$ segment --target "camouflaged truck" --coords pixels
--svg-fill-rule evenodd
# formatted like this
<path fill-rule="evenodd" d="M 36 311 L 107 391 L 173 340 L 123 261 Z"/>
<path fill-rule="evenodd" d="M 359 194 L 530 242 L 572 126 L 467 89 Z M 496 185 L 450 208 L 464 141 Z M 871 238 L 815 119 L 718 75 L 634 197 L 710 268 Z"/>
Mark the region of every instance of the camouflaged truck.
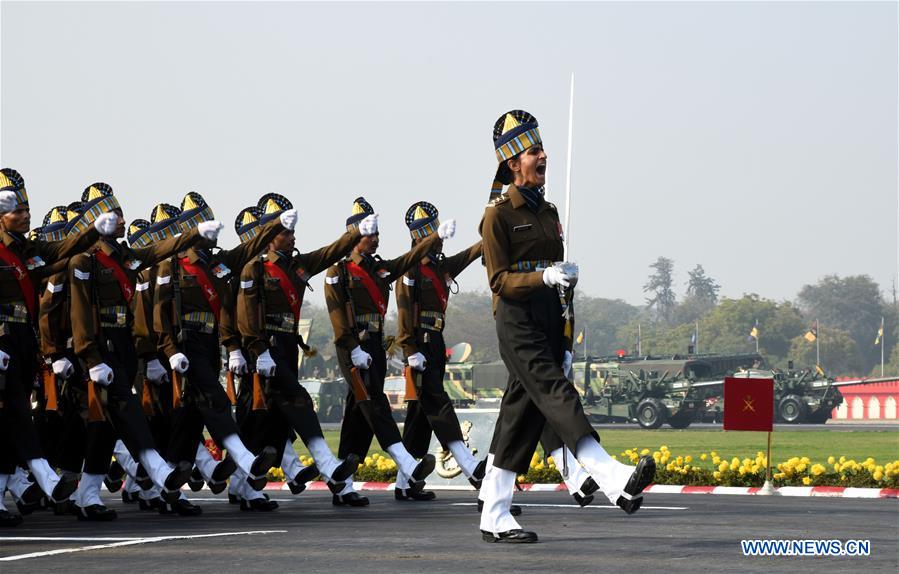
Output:
<path fill-rule="evenodd" d="M 722 412 L 723 379 L 739 370 L 764 366 L 764 359 L 758 354 L 734 355 L 677 355 L 665 357 L 603 357 L 577 361 L 573 365 L 574 383 L 580 394 L 588 417 L 593 423 L 635 422 L 644 428 L 655 429 L 666 423 L 676 429 L 686 428 L 693 422 Z M 468 407 L 480 400 L 500 398 L 507 383 L 508 374 L 503 363 L 498 361 L 487 363 L 464 363 L 448 364 L 444 384 L 445 388 L 458 407 Z"/>

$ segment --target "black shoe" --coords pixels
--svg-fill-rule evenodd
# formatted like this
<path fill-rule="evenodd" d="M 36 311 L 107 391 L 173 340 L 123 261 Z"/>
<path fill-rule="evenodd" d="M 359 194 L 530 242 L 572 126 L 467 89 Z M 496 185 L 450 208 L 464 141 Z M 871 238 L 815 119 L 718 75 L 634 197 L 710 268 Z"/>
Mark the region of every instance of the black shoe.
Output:
<path fill-rule="evenodd" d="M 656 469 L 656 465 L 654 459 L 648 455 L 641 457 L 627 484 L 624 489 L 624 492 L 633 498 L 628 499 L 620 495 L 615 503 L 628 514 L 632 514 L 638 510 L 642 504 L 642 492 L 653 481 Z"/>
<path fill-rule="evenodd" d="M 357 470 L 360 462 L 359 456 L 353 453 L 350 453 L 331 475 L 331 480 L 335 482 L 345 482 L 352 477 Z"/>
<path fill-rule="evenodd" d="M 23 522 L 23 517 L 19 514 L 13 514 L 5 510 L 0 510 L 0 527 L 13 527 L 17 526 Z"/>
<path fill-rule="evenodd" d="M 268 512 L 276 510 L 279 506 L 277 502 L 264 497 L 250 500 L 241 500 L 240 505 L 241 511 L 251 511 Z"/>
<path fill-rule="evenodd" d="M 213 494 L 220 494 L 227 486 L 227 480 L 237 469 L 237 464 L 230 455 L 226 455 L 224 459 L 216 465 L 211 476 L 211 480 L 207 484 Z"/>
<path fill-rule="evenodd" d="M 287 482 L 287 484 L 292 494 L 296 495 L 302 493 L 306 488 L 306 483 L 315 479 L 320 474 L 315 463 L 304 468 L 297 473 L 294 478 Z"/>
<path fill-rule="evenodd" d="M 425 484 L 425 478 L 434 471 L 436 464 L 436 460 L 433 454 L 425 454 L 417 465 L 408 481 L 409 487 L 412 490 L 421 490 Z"/>
<path fill-rule="evenodd" d="M 263 489 L 267 482 L 267 474 L 276 461 L 276 448 L 268 446 L 264 448 L 260 454 L 254 461 L 251 467 L 250 472 L 246 480 L 247 484 L 255 491 L 259 491 Z"/>
<path fill-rule="evenodd" d="M 494 535 L 493 533 L 481 530 L 483 541 L 494 543 L 500 542 L 505 543 L 536 543 L 538 539 L 536 532 L 525 531 L 521 529 L 514 529 L 508 531 L 499 533 L 498 535 Z"/>
<path fill-rule="evenodd" d="M 154 485 L 149 475 L 143 465 L 139 463 L 134 477 L 133 477 L 136 484 L 143 490 L 148 490 L 152 489 Z"/>
<path fill-rule="evenodd" d="M 116 461 L 112 461 L 104 478 L 104 483 L 107 489 L 111 493 L 118 492 L 123 486 L 125 471 L 123 467 Z"/>
<path fill-rule="evenodd" d="M 433 491 L 415 490 L 410 489 L 404 492 L 402 489 L 396 488 L 394 489 L 395 499 L 399 501 L 430 501 L 436 499 L 436 495 Z"/>
<path fill-rule="evenodd" d="M 241 500 L 237 495 L 230 493 L 228 495 L 228 500 L 229 504 L 240 504 Z"/>
<path fill-rule="evenodd" d="M 196 492 L 200 491 L 205 483 L 201 473 L 197 467 L 194 467 L 188 480 L 187 484 L 191 491 Z"/>
<path fill-rule="evenodd" d="M 77 480 L 76 475 L 66 473 L 61 476 L 51 495 L 52 502 L 58 504 L 67 502 L 72 493 L 77 489 Z"/>
<path fill-rule="evenodd" d="M 171 504 L 163 502 L 159 507 L 159 514 L 177 514 L 180 516 L 197 516 L 202 514 L 202 508 L 192 503 L 185 499 L 178 499 L 175 503 Z"/>
<path fill-rule="evenodd" d="M 79 521 L 111 521 L 117 519 L 117 514 L 114 509 L 110 509 L 103 505 L 97 504 L 84 507 L 73 505 L 73 509 Z"/>
<path fill-rule="evenodd" d="M 356 492 L 351 492 L 345 495 L 334 494 L 332 497 L 332 505 L 337 506 L 342 506 L 361 507 L 369 505 L 369 498 L 360 495 Z"/>
<path fill-rule="evenodd" d="M 22 494 L 21 498 L 15 501 L 21 515 L 28 515 L 42 508 L 43 504 L 44 496 L 40 488 L 36 483 L 32 483 Z"/>
<path fill-rule="evenodd" d="M 174 504 L 180 497 L 180 489 L 188 480 L 192 471 L 192 464 L 187 461 L 181 461 L 176 466 L 169 474 L 165 481 L 163 490 L 161 496 L 167 503 Z"/>
<path fill-rule="evenodd" d="M 479 462 L 474 471 L 473 476 L 468 479 L 470 483 L 475 489 L 479 490 L 485 475 L 487 462 L 486 459 Z"/>
<path fill-rule="evenodd" d="M 143 511 L 159 511 L 162 513 L 161 509 L 165 507 L 166 505 L 165 501 L 160 497 L 155 497 L 151 499 L 145 499 L 139 497 L 138 499 L 139 509 Z"/>
<path fill-rule="evenodd" d="M 577 503 L 582 507 L 589 505 L 594 499 L 593 493 L 597 491 L 599 487 L 592 477 L 588 477 L 583 483 L 580 488 L 580 491 L 572 494 Z"/>
<path fill-rule="evenodd" d="M 130 492 L 123 489 L 121 496 L 123 503 L 130 504 L 136 503 L 140 499 L 139 492 Z"/>
<path fill-rule="evenodd" d="M 517 516 L 521 515 L 522 511 L 521 507 L 517 505 L 514 504 L 510 505 L 509 513 L 513 516 Z M 477 505 L 477 509 L 480 514 L 483 510 L 483 501 L 478 498 Z"/>

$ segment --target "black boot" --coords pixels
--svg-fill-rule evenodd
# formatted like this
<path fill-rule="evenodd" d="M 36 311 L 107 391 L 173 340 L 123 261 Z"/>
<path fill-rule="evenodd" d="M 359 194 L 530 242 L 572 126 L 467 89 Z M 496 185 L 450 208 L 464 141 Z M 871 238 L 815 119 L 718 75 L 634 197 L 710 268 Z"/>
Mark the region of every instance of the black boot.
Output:
<path fill-rule="evenodd" d="M 572 494 L 577 503 L 582 507 L 589 505 L 594 499 L 593 493 L 597 491 L 599 487 L 592 477 L 588 477 L 583 483 L 580 488 L 580 491 Z"/>
<path fill-rule="evenodd" d="M 483 540 L 487 542 L 495 543 L 499 542 L 504 543 L 536 543 L 538 538 L 536 533 L 519 529 L 514 529 L 508 531 L 499 533 L 498 535 L 494 535 L 493 533 L 481 530 Z"/>
<path fill-rule="evenodd" d="M 276 510 L 279 506 L 277 502 L 270 500 L 266 497 L 260 498 L 249 500 L 241 500 L 240 507 L 242 511 L 249 511 L 268 512 Z"/>
<path fill-rule="evenodd" d="M 117 519 L 117 514 L 114 509 L 110 509 L 103 505 L 98 504 L 82 507 L 73 504 L 73 509 L 79 521 L 111 521 Z"/>
<path fill-rule="evenodd" d="M 124 468 L 116 461 L 112 461 L 104 478 L 104 483 L 107 489 L 111 493 L 117 492 L 122 488 L 125 472 Z"/>
<path fill-rule="evenodd" d="M 43 505 L 44 496 L 40 488 L 36 483 L 32 483 L 22 494 L 21 499 L 16 501 L 17 508 L 18 508 L 21 515 L 28 515 L 41 508 Z"/>
<path fill-rule="evenodd" d="M 210 490 L 214 494 L 218 494 L 225 490 L 228 478 L 237 470 L 237 464 L 230 455 L 226 455 L 224 459 L 217 464 L 212 474 L 211 479 L 207 484 Z"/>
<path fill-rule="evenodd" d="M 139 492 L 130 492 L 126 490 L 123 490 L 121 496 L 123 503 L 130 504 L 136 503 L 140 499 Z"/>
<path fill-rule="evenodd" d="M 76 475 L 66 473 L 61 476 L 59 481 L 51 494 L 52 502 L 59 504 L 67 502 L 72 493 L 77 489 L 77 480 Z"/>
<path fill-rule="evenodd" d="M 424 487 L 426 477 L 434 471 L 436 464 L 436 460 L 433 454 L 425 454 L 417 465 L 408 481 L 409 489 L 420 490 Z"/>
<path fill-rule="evenodd" d="M 474 471 L 473 476 L 468 479 L 470 483 L 475 489 L 479 490 L 485 475 L 487 462 L 486 459 L 479 462 Z"/>
<path fill-rule="evenodd" d="M 356 492 L 351 492 L 345 495 L 335 494 L 332 497 L 332 505 L 337 506 L 342 506 L 361 507 L 369 505 L 369 498 L 360 495 Z"/>
<path fill-rule="evenodd" d="M 267 482 L 267 474 L 276 461 L 276 448 L 268 446 L 264 448 L 260 454 L 254 461 L 251 467 L 250 472 L 246 480 L 247 484 L 255 491 L 259 491 L 263 489 Z"/>
<path fill-rule="evenodd" d="M 19 514 L 13 514 L 5 510 L 0 510 L 0 527 L 13 527 L 17 526 L 23 522 L 23 517 Z"/>
<path fill-rule="evenodd" d="M 185 499 L 181 498 L 171 504 L 164 502 L 159 506 L 159 514 L 177 514 L 180 516 L 199 516 L 202 512 L 202 508 Z"/>
<path fill-rule="evenodd" d="M 632 498 L 626 498 L 620 495 L 615 503 L 628 514 L 633 514 L 641 507 L 643 498 L 642 495 L 643 490 L 651 483 L 655 476 L 656 466 L 654 459 L 649 455 L 641 457 L 626 486 L 623 491 Z"/>
<path fill-rule="evenodd" d="M 180 498 L 180 489 L 189 479 L 193 467 L 191 463 L 187 461 L 181 461 L 176 466 L 169 474 L 165 481 L 163 490 L 161 495 L 164 500 L 170 504 L 172 504 Z"/>
<path fill-rule="evenodd" d="M 399 488 L 395 488 L 394 492 L 395 494 L 395 499 L 399 501 L 430 501 L 435 499 L 436 497 L 435 493 L 431 491 L 410 489 L 404 491 Z"/>
<path fill-rule="evenodd" d="M 314 464 L 313 464 L 304 468 L 297 473 L 294 478 L 290 480 L 287 484 L 292 494 L 296 495 L 302 493 L 306 488 L 306 483 L 315 479 L 319 474 L 318 467 Z"/>
<path fill-rule="evenodd" d="M 197 467 L 194 467 L 188 480 L 187 484 L 191 491 L 196 492 L 200 491 L 205 483 L 201 473 Z"/>

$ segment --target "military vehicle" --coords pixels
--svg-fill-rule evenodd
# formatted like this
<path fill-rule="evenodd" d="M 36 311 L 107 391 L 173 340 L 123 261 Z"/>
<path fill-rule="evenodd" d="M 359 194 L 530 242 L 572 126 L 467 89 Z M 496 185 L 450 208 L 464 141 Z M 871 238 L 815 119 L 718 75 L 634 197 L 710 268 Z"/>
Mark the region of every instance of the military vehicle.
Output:
<path fill-rule="evenodd" d="M 581 395 L 588 418 L 595 423 L 620 422 L 636 422 L 645 428 L 655 429 L 666 423 L 675 428 L 685 428 L 707 414 L 707 405 L 722 394 L 723 378 L 741 369 L 764 367 L 764 359 L 758 354 L 735 355 L 676 355 L 664 357 L 646 356 L 642 357 L 624 356 L 592 358 L 575 362 L 573 366 L 574 383 Z M 501 397 L 509 375 L 501 361 L 489 363 L 469 363 L 447 364 L 445 387 L 458 406 L 466 407 L 480 400 Z"/>
<path fill-rule="evenodd" d="M 737 372 L 734 376 L 743 377 L 772 378 L 774 382 L 774 398 L 775 420 L 782 423 L 795 424 L 804 423 L 823 424 L 832 417 L 833 410 L 841 405 L 844 399 L 840 389 L 845 387 L 871 383 L 895 381 L 896 377 L 854 379 L 838 381 L 825 375 L 824 371 L 819 368 L 809 368 L 801 370 L 793 370 L 791 361 L 787 371 L 750 369 Z"/>

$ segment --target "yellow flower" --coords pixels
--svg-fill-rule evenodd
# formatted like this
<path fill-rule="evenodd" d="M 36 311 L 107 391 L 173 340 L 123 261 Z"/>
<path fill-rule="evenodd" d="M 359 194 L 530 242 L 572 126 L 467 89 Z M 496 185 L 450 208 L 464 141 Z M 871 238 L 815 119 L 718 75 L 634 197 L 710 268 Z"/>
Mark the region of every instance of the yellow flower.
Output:
<path fill-rule="evenodd" d="M 884 476 L 882 471 L 877 471 L 873 472 L 873 476 L 874 480 L 878 481 L 878 482 L 882 480 Z"/>
<path fill-rule="evenodd" d="M 823 465 L 819 464 L 814 464 L 811 468 L 811 474 L 814 476 L 819 476 L 823 474 L 826 470 L 826 469 Z"/>
<path fill-rule="evenodd" d="M 669 450 L 667 446 L 666 445 L 662 445 L 661 447 L 660 445 L 660 450 L 663 451 L 667 451 Z"/>
<path fill-rule="evenodd" d="M 834 466 L 834 471 L 838 473 L 841 471 L 841 467 L 842 468 L 840 463 L 835 463 Z"/>
<path fill-rule="evenodd" d="M 809 484 L 810 486 L 811 481 L 810 477 L 806 476 L 807 477 L 803 477 L 802 481 L 804 485 L 808 486 Z"/>
<path fill-rule="evenodd" d="M 371 465 L 373 462 L 373 458 L 369 456 L 366 456 L 364 460 L 365 465 Z"/>
<path fill-rule="evenodd" d="M 740 466 L 741 462 L 739 458 L 735 457 L 731 460 L 730 466 L 733 467 L 737 468 Z"/>
<path fill-rule="evenodd" d="M 550 457 L 547 457 L 547 464 L 550 465 L 554 465 L 554 461 L 552 456 L 548 456 Z"/>
<path fill-rule="evenodd" d="M 834 456 L 833 457 L 832 455 L 827 458 L 827 463 L 832 465 L 834 464 L 836 460 Z"/>
<path fill-rule="evenodd" d="M 719 471 L 723 473 L 728 471 L 729 469 L 729 465 L 727 461 L 723 461 L 718 468 Z"/>
<path fill-rule="evenodd" d="M 721 476 L 721 472 L 719 471 L 714 471 L 713 474 L 713 478 L 716 480 L 720 480 Z"/>
<path fill-rule="evenodd" d="M 640 453 L 641 456 L 645 456 L 649 454 L 650 452 L 651 451 L 647 448 L 644 448 Z"/>
<path fill-rule="evenodd" d="M 720 464 L 721 460 L 717 455 L 716 455 L 712 457 L 712 463 L 716 465 Z"/>
<path fill-rule="evenodd" d="M 700 456 L 700 460 L 702 461 L 706 461 L 708 457 L 709 456 L 705 453 L 702 453 Z"/>
<path fill-rule="evenodd" d="M 691 463 L 693 461 L 693 457 L 689 455 L 688 455 L 684 457 L 684 461 L 687 463 Z"/>

